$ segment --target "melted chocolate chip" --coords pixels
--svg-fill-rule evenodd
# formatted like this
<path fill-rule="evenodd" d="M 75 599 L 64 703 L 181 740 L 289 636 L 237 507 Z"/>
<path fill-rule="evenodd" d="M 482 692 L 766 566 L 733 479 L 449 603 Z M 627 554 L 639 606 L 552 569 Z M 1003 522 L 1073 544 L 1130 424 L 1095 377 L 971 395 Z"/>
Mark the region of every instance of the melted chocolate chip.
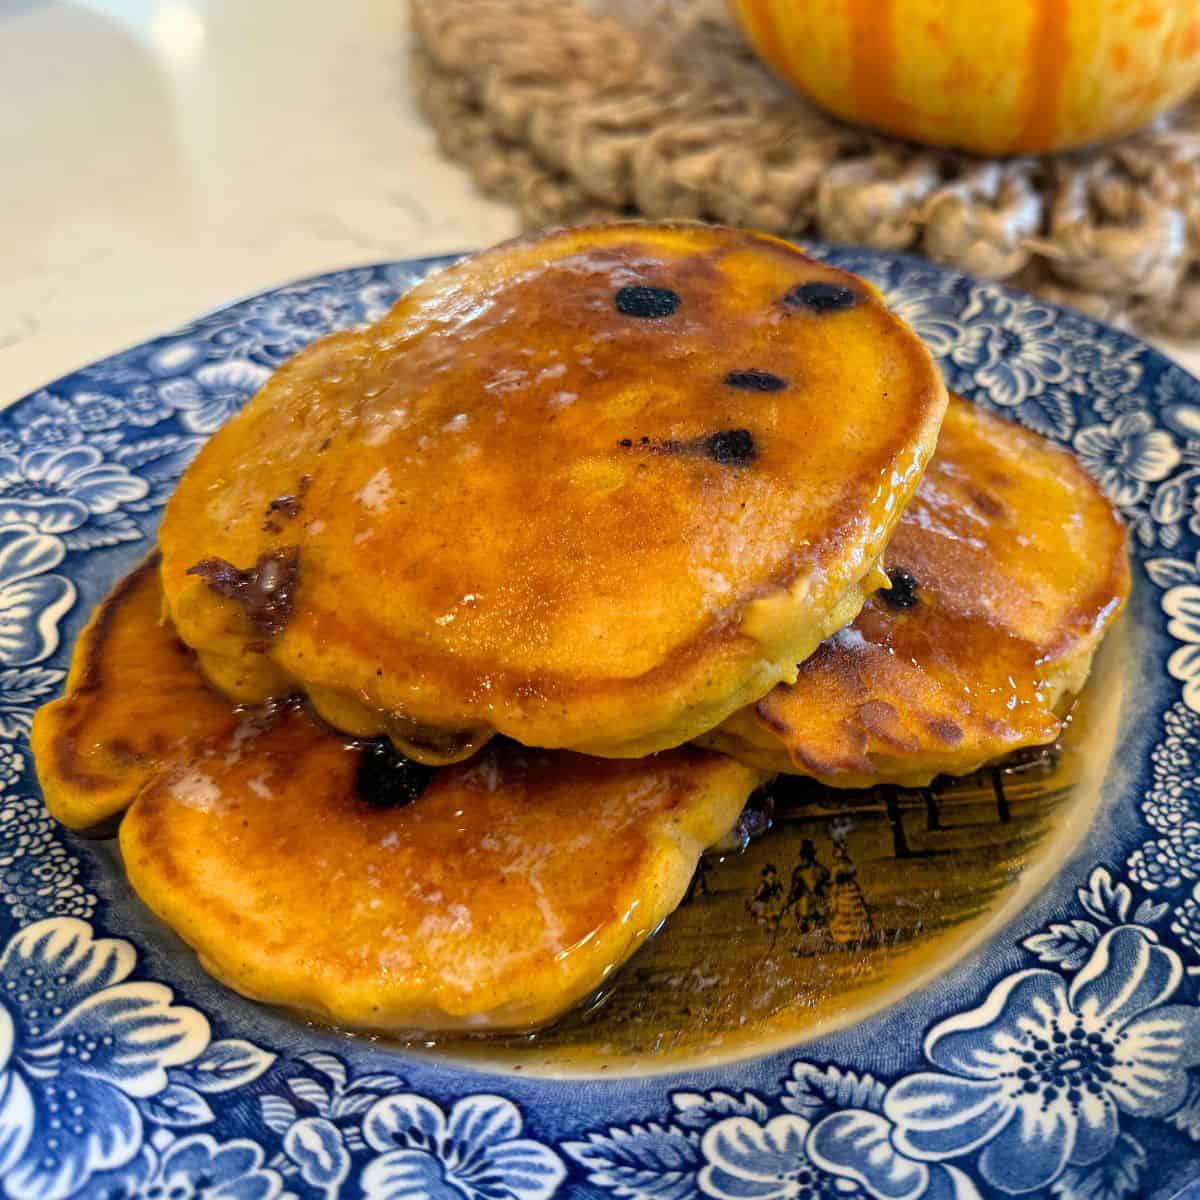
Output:
<path fill-rule="evenodd" d="M 679 306 L 681 299 L 677 293 L 670 289 L 638 285 L 621 287 L 615 294 L 615 308 L 624 315 L 641 319 L 661 319 L 672 315 Z"/>
<path fill-rule="evenodd" d="M 895 568 L 887 571 L 891 586 L 890 590 L 881 590 L 878 594 L 882 601 L 890 607 L 897 610 L 912 609 L 920 601 L 917 592 L 919 585 L 915 577 L 903 569 Z"/>
<path fill-rule="evenodd" d="M 268 503 L 262 528 L 269 532 L 279 532 L 279 526 L 272 519 L 277 513 L 288 519 L 294 519 L 301 510 L 302 502 L 312 481 L 311 475 L 305 474 L 300 479 L 296 493 L 282 495 L 273 499 Z"/>
<path fill-rule="evenodd" d="M 754 369 L 732 371 L 724 377 L 724 383 L 728 386 L 741 390 L 761 392 L 773 392 L 782 390 L 787 387 L 787 381 L 772 373 Z"/>
<path fill-rule="evenodd" d="M 674 439 L 655 441 L 644 435 L 636 443 L 630 438 L 619 439 L 618 445 L 623 449 L 644 448 L 652 455 L 702 455 L 721 465 L 744 466 L 754 461 L 757 456 L 757 450 L 752 433 L 745 428 L 717 432 L 700 438 L 683 441 Z"/>
<path fill-rule="evenodd" d="M 704 453 L 715 462 L 722 465 L 742 466 L 751 463 L 758 456 L 752 433 L 745 428 L 718 432 L 710 435 L 702 440 L 701 445 Z"/>
<path fill-rule="evenodd" d="M 372 808 L 383 809 L 402 807 L 413 802 L 420 797 L 434 777 L 437 769 L 409 759 L 397 751 L 389 739 L 382 737 L 366 743 L 363 748 L 356 773 L 356 785 L 359 798 Z"/>
<path fill-rule="evenodd" d="M 251 624 L 263 635 L 270 638 L 281 632 L 291 614 L 299 571 L 299 554 L 297 546 L 287 546 L 261 555 L 251 568 L 240 569 L 220 558 L 209 558 L 202 560 L 188 570 L 186 574 L 199 576 L 215 594 L 239 602 Z"/>
<path fill-rule="evenodd" d="M 819 313 L 825 313 L 839 311 L 854 307 L 860 299 L 859 293 L 852 289 L 843 285 L 820 281 L 814 281 L 792 287 L 783 297 L 783 302 L 790 307 L 806 308 Z"/>
<path fill-rule="evenodd" d="M 734 835 L 743 846 L 748 846 L 751 841 L 767 833 L 772 826 L 775 814 L 775 797 L 772 789 L 768 786 L 756 790 L 749 798 L 735 826 Z"/>

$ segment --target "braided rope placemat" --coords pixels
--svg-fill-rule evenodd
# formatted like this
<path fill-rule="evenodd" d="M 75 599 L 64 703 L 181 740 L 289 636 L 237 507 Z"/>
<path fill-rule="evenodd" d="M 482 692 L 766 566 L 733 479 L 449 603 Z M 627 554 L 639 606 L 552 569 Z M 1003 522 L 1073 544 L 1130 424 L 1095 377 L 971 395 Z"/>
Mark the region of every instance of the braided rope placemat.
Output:
<path fill-rule="evenodd" d="M 1108 320 L 1178 337 L 1200 337 L 1200 98 L 1122 142 L 1057 157 L 994 161 L 921 147 L 841 124 L 785 88 L 754 57 L 719 0 L 620 0 L 589 6 L 576 0 L 410 0 L 414 39 L 412 75 L 419 103 L 447 155 L 465 164 L 483 190 L 514 203 L 528 228 L 631 215 L 712 219 L 794 236 L 811 232 L 824 240 L 915 252 L 981 276 L 1010 281 Z"/>

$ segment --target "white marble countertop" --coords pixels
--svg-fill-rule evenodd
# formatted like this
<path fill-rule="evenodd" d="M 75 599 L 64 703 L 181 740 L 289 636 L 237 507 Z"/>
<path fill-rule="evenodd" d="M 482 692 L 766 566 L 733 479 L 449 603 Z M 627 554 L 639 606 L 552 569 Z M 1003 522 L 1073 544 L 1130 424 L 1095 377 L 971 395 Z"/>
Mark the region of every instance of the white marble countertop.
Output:
<path fill-rule="evenodd" d="M 214 306 L 297 277 L 343 266 L 483 246 L 516 231 L 514 213 L 480 195 L 460 168 L 443 160 L 413 104 L 406 80 L 407 16 L 404 0 L 341 0 L 336 6 L 298 0 L 0 0 L 0 64 L 8 100 L 0 109 L 0 228 L 4 237 L 0 274 L 0 405 L 70 370 L 183 323 Z M 1200 347 L 1174 353 L 1200 374 Z"/>
<path fill-rule="evenodd" d="M 518 227 L 512 210 L 482 197 L 462 170 L 441 158 L 410 97 L 407 81 L 407 18 L 404 0 L 340 0 L 335 6 L 299 0 L 89 0 L 85 3 L 0 0 L 0 65 L 9 102 L 0 106 L 0 226 L 4 238 L 0 280 L 0 401 L 9 401 L 72 369 L 167 330 L 227 301 L 304 275 L 369 262 L 472 248 L 510 236 Z"/>

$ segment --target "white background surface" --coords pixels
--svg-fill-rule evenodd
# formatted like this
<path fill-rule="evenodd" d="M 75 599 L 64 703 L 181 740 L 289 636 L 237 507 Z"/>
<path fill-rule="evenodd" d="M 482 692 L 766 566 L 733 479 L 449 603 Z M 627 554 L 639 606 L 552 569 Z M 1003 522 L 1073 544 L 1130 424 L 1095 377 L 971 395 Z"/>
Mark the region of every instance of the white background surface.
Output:
<path fill-rule="evenodd" d="M 464 171 L 442 160 L 410 97 L 406 76 L 407 20 L 405 0 L 83 0 L 0 0 L 0 405 L 79 366 L 185 322 L 214 306 L 304 275 L 350 265 L 483 246 L 517 231 L 512 211 L 477 194 Z M 1200 347 L 1176 354 L 1200 374 Z"/>
<path fill-rule="evenodd" d="M 511 209 L 479 196 L 463 170 L 441 159 L 410 98 L 406 75 L 407 17 L 405 0 L 92 0 L 88 3 L 0 0 L 0 402 L 8 402 L 72 369 L 167 330 L 229 300 L 311 273 L 374 261 L 473 248 L 510 236 L 518 227 Z"/>

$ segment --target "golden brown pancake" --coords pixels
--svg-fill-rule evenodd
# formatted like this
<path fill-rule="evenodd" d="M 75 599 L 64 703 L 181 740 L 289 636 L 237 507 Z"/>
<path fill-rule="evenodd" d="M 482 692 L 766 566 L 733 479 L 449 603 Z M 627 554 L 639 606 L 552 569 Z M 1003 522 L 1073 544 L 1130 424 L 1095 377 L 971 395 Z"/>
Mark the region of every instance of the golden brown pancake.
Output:
<path fill-rule="evenodd" d="M 1060 730 L 1064 700 L 1082 687 L 1098 644 L 1127 597 L 1129 577 L 1123 524 L 1096 484 L 1071 455 L 1032 433 L 952 397 L 935 455 L 887 550 L 892 587 L 869 600 L 853 624 L 825 642 L 801 667 L 794 685 L 776 687 L 763 701 L 738 713 L 704 740 L 710 745 L 771 770 L 810 775 L 839 788 L 885 783 L 921 786 L 938 774 L 963 774 L 1018 748 L 1052 742 Z"/>
<path fill-rule="evenodd" d="M 162 524 L 163 577 L 170 615 L 212 679 L 234 699 L 256 702 L 301 687 L 331 724 L 362 737 L 387 732 L 406 753 L 434 762 L 464 756 L 497 731 L 527 744 L 630 757 L 683 743 L 763 695 L 854 614 L 878 581 L 876 562 L 932 451 L 946 396 L 927 350 L 866 282 L 814 261 L 779 239 L 707 226 L 629 224 L 561 231 L 504 244 L 429 278 L 368 330 L 331 336 L 292 359 L 208 445 L 185 475 Z"/>
<path fill-rule="evenodd" d="M 187 756 L 195 743 L 233 729 L 240 720 L 227 699 L 210 686 L 196 668 L 194 655 L 161 619 L 163 601 L 157 554 L 151 556 L 104 599 L 77 640 L 64 696 L 38 710 L 33 723 L 31 738 L 38 776 L 50 813 L 72 829 L 102 832 L 106 822 L 124 810 L 148 779 L 180 755 Z"/>
<path fill-rule="evenodd" d="M 40 710 L 34 726 L 38 770 L 52 814 L 72 827 L 93 828 L 127 808 L 120 838 L 131 882 L 144 900 L 198 950 L 209 970 L 238 990 L 349 1025 L 394 1030 L 521 1028 L 549 1021 L 594 991 L 681 901 L 702 850 L 728 833 L 763 773 L 710 751 L 685 748 L 635 761 L 604 760 L 495 742 L 470 763 L 435 770 L 402 763 L 384 740 L 364 745 L 332 733 L 292 703 L 239 711 L 207 685 L 190 653 L 161 621 L 162 592 L 155 561 L 149 560 L 107 597 L 78 644 L 66 697 Z"/>
<path fill-rule="evenodd" d="M 196 761 L 147 786 L 124 818 L 119 840 L 129 879 L 145 903 L 197 950 L 207 971 L 250 997 L 313 1013 L 341 1025 L 389 1031 L 524 1029 L 546 1024 L 592 994 L 682 901 L 702 850 L 729 831 L 762 774 L 713 752 L 684 748 L 639 760 L 604 760 L 495 742 L 470 762 L 439 769 L 420 798 L 401 808 L 373 808 L 357 791 L 356 780 L 363 751 L 292 709 L 233 747 L 233 735 L 216 739 Z"/>

